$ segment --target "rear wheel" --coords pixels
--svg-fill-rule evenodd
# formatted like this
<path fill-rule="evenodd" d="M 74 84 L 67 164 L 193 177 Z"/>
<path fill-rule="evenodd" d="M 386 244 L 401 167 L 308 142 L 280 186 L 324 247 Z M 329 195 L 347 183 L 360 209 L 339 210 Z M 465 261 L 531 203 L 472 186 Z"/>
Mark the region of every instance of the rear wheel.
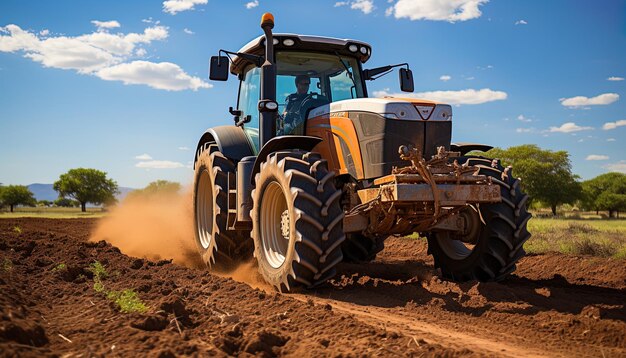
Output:
<path fill-rule="evenodd" d="M 384 249 L 384 238 L 378 237 L 371 237 L 361 234 L 354 233 L 346 235 L 346 239 L 342 245 L 342 249 L 345 262 L 354 263 L 364 263 L 373 261 L 378 253 Z"/>
<path fill-rule="evenodd" d="M 196 245 L 205 263 L 210 267 L 216 264 L 225 268 L 229 268 L 235 265 L 236 261 L 242 260 L 250 256 L 252 249 L 252 242 L 249 237 L 249 231 L 235 230 L 228 230 L 227 225 L 228 203 L 227 204 L 228 173 L 235 174 L 235 165 L 220 152 L 216 144 L 209 144 L 199 156 L 195 167 L 193 199 L 194 211 L 194 222 Z"/>
<path fill-rule="evenodd" d="M 326 162 L 318 154 L 295 150 L 269 154 L 255 178 L 256 186 L 252 194 L 254 204 L 251 213 L 253 224 L 252 236 L 255 247 L 254 254 L 258 262 L 259 271 L 266 281 L 282 292 L 288 292 L 299 286 L 309 288 L 323 283 L 335 274 L 335 267 L 343 258 L 340 246 L 345 238 L 342 228 L 343 214 L 340 204 L 341 191 L 336 189 L 333 182 L 334 173 L 328 171 Z"/>
<path fill-rule="evenodd" d="M 499 185 L 501 190 L 502 203 L 486 204 L 475 207 L 469 206 L 460 213 L 469 224 L 465 232 L 461 234 L 448 232 L 434 232 L 428 234 L 429 251 L 433 256 L 436 268 L 440 269 L 444 278 L 456 281 L 478 280 L 483 281 L 498 281 L 503 279 L 516 269 L 516 262 L 525 255 L 523 244 L 531 237 L 527 229 L 527 223 L 531 216 L 526 210 L 527 195 L 520 191 L 520 180 L 512 178 L 510 171 L 504 177 L 502 166 L 492 167 L 490 159 L 470 157 L 458 161 L 466 163 L 480 167 L 479 174 L 490 176 L 494 185 Z"/>

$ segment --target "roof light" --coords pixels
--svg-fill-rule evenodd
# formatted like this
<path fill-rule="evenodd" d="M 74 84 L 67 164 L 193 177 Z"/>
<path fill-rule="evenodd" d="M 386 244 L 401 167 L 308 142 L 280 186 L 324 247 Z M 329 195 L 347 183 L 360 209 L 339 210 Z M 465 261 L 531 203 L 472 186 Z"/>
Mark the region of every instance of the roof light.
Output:
<path fill-rule="evenodd" d="M 361 46 L 360 51 L 363 55 L 366 55 L 367 53 L 367 49 L 366 47 L 362 47 Z"/>
<path fill-rule="evenodd" d="M 279 44 L 279 40 L 275 38 L 273 40 L 273 44 L 275 45 Z"/>
<path fill-rule="evenodd" d="M 292 39 L 287 39 L 283 40 L 283 45 L 288 46 L 293 46 L 295 43 L 296 42 Z"/>
<path fill-rule="evenodd" d="M 273 28 L 274 26 L 274 16 L 270 13 L 265 13 L 262 15 L 261 22 L 261 27 L 266 26 L 270 26 L 270 28 Z"/>
<path fill-rule="evenodd" d="M 357 52 L 358 48 L 357 45 L 353 44 L 349 46 L 349 51 L 353 52 Z"/>

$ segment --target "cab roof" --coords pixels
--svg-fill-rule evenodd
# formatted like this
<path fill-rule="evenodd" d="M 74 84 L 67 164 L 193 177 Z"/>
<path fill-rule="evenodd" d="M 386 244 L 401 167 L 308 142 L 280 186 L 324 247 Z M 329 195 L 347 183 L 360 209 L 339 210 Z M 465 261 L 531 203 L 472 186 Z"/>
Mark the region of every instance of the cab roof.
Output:
<path fill-rule="evenodd" d="M 275 51 L 286 50 L 312 51 L 333 53 L 336 52 L 342 55 L 351 56 L 357 58 L 361 63 L 365 63 L 371 56 L 371 46 L 365 42 L 349 39 L 340 39 L 336 38 L 284 33 L 273 34 Z M 266 36 L 262 35 L 252 40 L 241 48 L 238 52 L 262 56 L 266 53 L 264 45 L 265 37 Z M 236 74 L 240 74 L 249 62 L 239 57 L 235 56 L 230 68 L 231 73 Z M 285 40 L 289 39 L 293 41 L 293 45 L 289 46 L 285 45 Z M 356 45 L 356 51 L 351 51 L 351 47 L 353 50 Z"/>

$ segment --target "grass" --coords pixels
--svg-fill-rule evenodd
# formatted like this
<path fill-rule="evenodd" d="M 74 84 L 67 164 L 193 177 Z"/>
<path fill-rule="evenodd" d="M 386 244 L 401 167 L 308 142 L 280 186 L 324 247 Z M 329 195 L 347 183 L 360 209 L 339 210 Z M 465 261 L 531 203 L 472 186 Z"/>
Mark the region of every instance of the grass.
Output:
<path fill-rule="evenodd" d="M 0 218 L 20 218 L 25 217 L 48 218 L 88 218 L 92 217 L 96 218 L 105 216 L 108 213 L 100 208 L 87 208 L 87 211 L 83 213 L 80 208 L 49 207 L 19 207 L 14 209 L 14 212 L 10 212 L 5 210 L 0 211 Z"/>
<path fill-rule="evenodd" d="M 147 311 L 148 307 L 141 300 L 136 292 L 131 289 L 125 289 L 121 291 L 109 290 L 111 291 L 106 290 L 103 280 L 109 277 L 106 267 L 96 260 L 95 262 L 90 265 L 89 269 L 94 275 L 93 279 L 95 283 L 93 287 L 96 292 L 104 294 L 107 299 L 115 303 L 121 313 L 130 313 L 137 312 L 142 313 Z"/>
<path fill-rule="evenodd" d="M 626 220 L 577 219 L 561 218 L 532 218 L 528 224 L 528 229 L 532 235 L 529 241 L 524 246 L 527 252 L 533 254 L 538 254 L 550 252 L 557 252 L 575 255 L 588 255 L 602 257 L 611 257 L 619 259 L 626 259 Z"/>
<path fill-rule="evenodd" d="M 528 229 L 532 236 L 524 245 L 526 252 L 533 254 L 542 254 L 552 252 L 557 252 L 570 255 L 587 255 L 606 258 L 626 259 L 626 219 L 613 219 L 609 220 L 596 218 L 583 219 L 561 218 L 541 218 L 533 217 L 528 223 Z M 415 233 L 406 237 L 414 239 L 421 238 Z"/>

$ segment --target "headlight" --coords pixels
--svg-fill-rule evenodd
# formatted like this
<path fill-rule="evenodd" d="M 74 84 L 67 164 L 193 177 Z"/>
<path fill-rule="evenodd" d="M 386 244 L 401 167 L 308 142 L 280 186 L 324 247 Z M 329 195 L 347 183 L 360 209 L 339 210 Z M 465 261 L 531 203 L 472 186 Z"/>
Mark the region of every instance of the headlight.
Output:
<path fill-rule="evenodd" d="M 367 49 L 366 47 L 362 47 L 361 46 L 360 51 L 363 55 L 366 55 L 367 53 Z"/>
<path fill-rule="evenodd" d="M 358 49 L 357 45 L 353 44 L 351 45 L 350 45 L 348 49 L 349 49 L 349 51 L 353 52 L 357 52 L 358 50 Z"/>
<path fill-rule="evenodd" d="M 283 41 L 283 45 L 287 46 L 290 47 L 288 46 L 293 46 L 295 43 L 296 42 L 292 39 L 286 39 Z"/>

